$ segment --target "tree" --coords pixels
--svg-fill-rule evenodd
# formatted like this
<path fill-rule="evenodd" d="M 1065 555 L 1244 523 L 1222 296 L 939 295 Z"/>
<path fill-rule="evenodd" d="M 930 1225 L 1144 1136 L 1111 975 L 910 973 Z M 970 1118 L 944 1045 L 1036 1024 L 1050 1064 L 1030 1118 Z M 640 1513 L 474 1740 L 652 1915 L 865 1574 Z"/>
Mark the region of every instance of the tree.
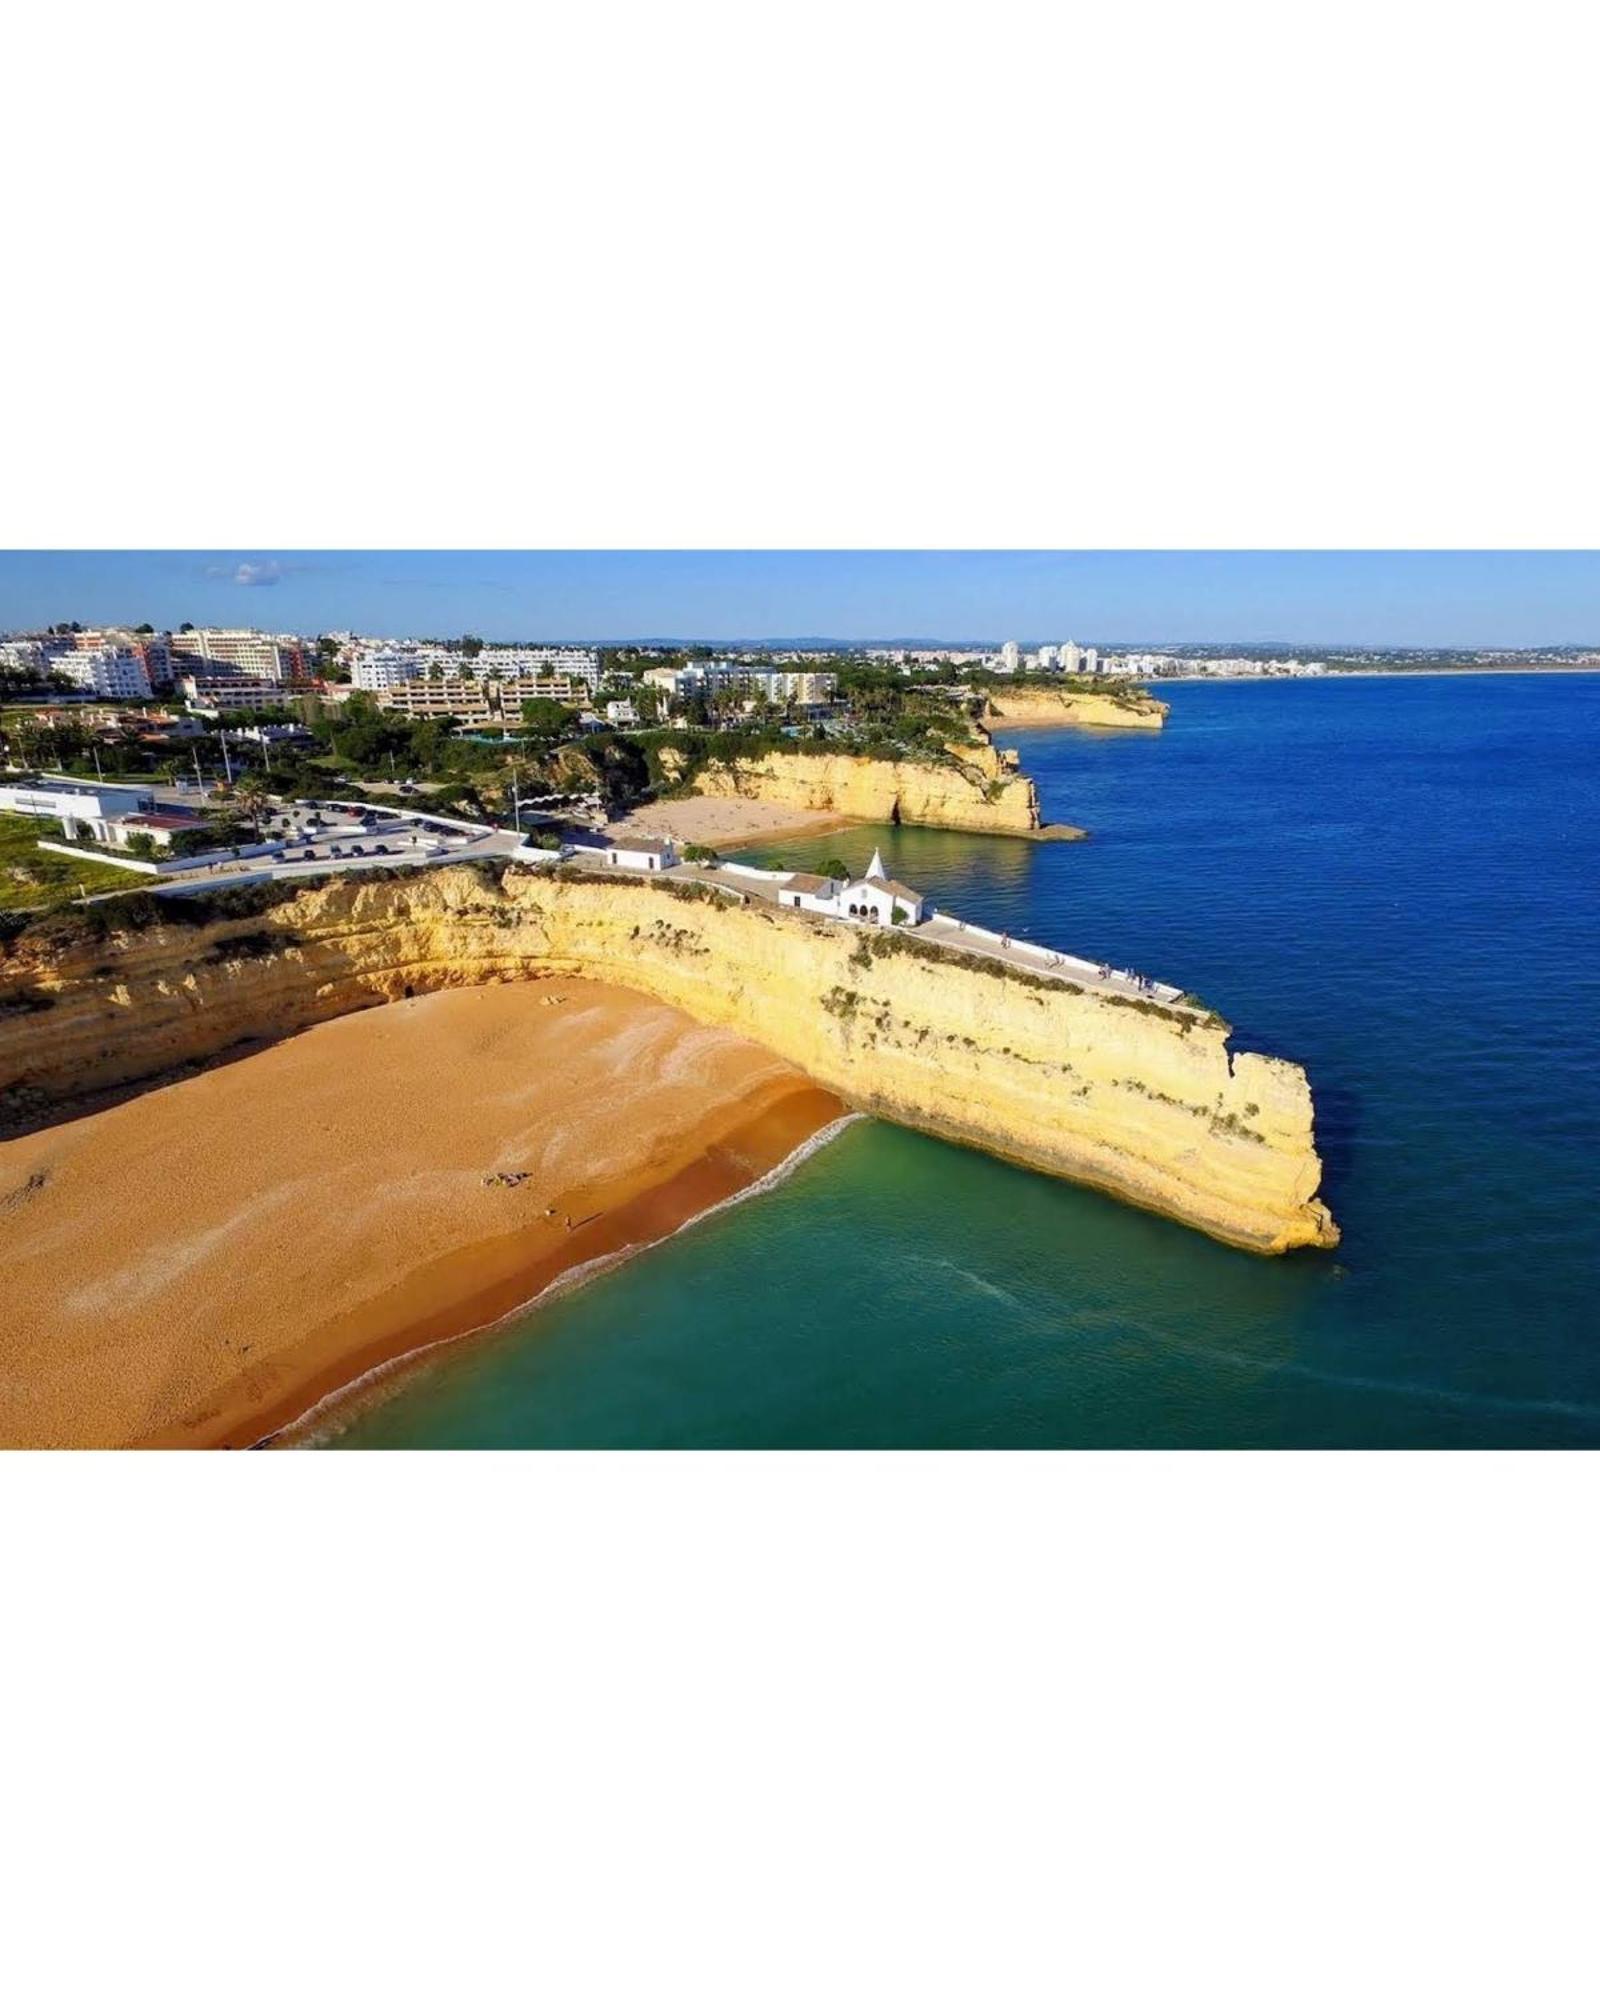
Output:
<path fill-rule="evenodd" d="M 151 859 L 155 854 L 156 846 L 153 836 L 147 832 L 140 831 L 129 835 L 124 844 L 124 850 L 129 856 L 139 859 Z"/>
<path fill-rule="evenodd" d="M 472 659 L 476 657 L 483 651 L 484 641 L 478 636 L 471 634 L 464 634 L 460 643 L 463 656 L 467 659 Z"/>
<path fill-rule="evenodd" d="M 850 877 L 850 872 L 846 865 L 835 856 L 824 863 L 821 872 L 827 878 L 838 881 L 847 881 Z"/>
<path fill-rule="evenodd" d="M 562 736 L 568 733 L 576 720 L 576 710 L 550 698 L 539 697 L 524 700 L 521 707 L 522 721 L 527 728 L 541 735 Z"/>

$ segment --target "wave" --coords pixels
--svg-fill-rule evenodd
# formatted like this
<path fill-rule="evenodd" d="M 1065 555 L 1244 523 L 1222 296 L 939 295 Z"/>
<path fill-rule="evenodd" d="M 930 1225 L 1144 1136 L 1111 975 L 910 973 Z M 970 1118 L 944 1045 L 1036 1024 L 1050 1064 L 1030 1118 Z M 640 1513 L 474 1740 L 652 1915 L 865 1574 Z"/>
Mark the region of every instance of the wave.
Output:
<path fill-rule="evenodd" d="M 779 1186 L 812 1157 L 867 1114 L 848 1112 L 812 1133 L 788 1155 L 756 1180 L 691 1216 L 663 1236 L 626 1246 L 567 1268 L 528 1298 L 494 1319 L 424 1344 L 377 1364 L 324 1396 L 296 1419 L 259 1441 L 257 1448 L 272 1446 L 315 1448 L 342 1434 L 357 1419 L 396 1395 L 424 1356 L 507 1325 L 532 1309 L 569 1292 L 718 1215 Z"/>

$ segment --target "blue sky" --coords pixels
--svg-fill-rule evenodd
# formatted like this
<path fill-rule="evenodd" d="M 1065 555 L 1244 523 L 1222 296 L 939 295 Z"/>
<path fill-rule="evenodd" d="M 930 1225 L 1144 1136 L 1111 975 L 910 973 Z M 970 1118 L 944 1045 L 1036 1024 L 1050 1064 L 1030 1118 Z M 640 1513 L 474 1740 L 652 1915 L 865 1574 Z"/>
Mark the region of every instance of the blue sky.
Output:
<path fill-rule="evenodd" d="M 904 637 L 1137 642 L 1286 641 L 1302 645 L 1488 646 L 1600 644 L 1600 554 L 1588 552 L 369 552 L 255 550 L 223 552 L 0 552 L 0 630 L 68 620 L 252 625 L 307 632 L 347 627 L 382 635 L 479 633 L 489 638 L 824 637 L 851 640 Z"/>

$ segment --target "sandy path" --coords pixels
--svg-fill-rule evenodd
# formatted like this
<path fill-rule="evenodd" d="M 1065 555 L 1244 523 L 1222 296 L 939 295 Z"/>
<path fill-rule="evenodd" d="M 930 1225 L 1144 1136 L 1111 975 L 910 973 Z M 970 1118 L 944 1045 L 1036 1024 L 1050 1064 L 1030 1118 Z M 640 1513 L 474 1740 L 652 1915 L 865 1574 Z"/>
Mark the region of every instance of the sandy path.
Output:
<path fill-rule="evenodd" d="M 373 1365 L 505 1314 L 570 1266 L 658 1237 L 768 1171 L 841 1107 L 766 1050 L 642 996 L 583 980 L 551 980 L 443 993 L 334 1020 L 245 1059 L 86 1117 L 0 1144 L 0 1446 L 253 1443 Z"/>

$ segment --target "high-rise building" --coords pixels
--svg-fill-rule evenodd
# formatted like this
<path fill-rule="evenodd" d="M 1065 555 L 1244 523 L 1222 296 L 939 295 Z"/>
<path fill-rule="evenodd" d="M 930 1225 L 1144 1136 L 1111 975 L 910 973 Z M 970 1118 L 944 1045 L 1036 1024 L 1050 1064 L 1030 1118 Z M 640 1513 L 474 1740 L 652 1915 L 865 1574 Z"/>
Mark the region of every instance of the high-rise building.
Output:
<path fill-rule="evenodd" d="M 1013 675 L 1017 670 L 1019 659 L 1019 650 L 1018 641 L 1008 639 L 1002 646 L 1000 654 L 1000 671 Z"/>
<path fill-rule="evenodd" d="M 1083 650 L 1074 639 L 1068 639 L 1066 643 L 1058 649 L 1056 656 L 1061 661 L 1061 671 L 1065 674 L 1081 674 L 1083 670 Z"/>
<path fill-rule="evenodd" d="M 72 684 L 101 696 L 143 699 L 150 699 L 153 690 L 142 652 L 104 646 L 91 649 L 77 649 L 60 655 L 51 661 L 51 669 Z"/>
<path fill-rule="evenodd" d="M 292 635 L 271 635 L 251 630 L 203 628 L 173 634 L 170 642 L 175 668 L 179 671 L 206 671 L 199 663 L 211 663 L 215 676 L 238 675 L 273 683 L 309 679 L 302 642 Z"/>
<path fill-rule="evenodd" d="M 1083 650 L 1081 657 L 1082 661 L 1081 670 L 1086 675 L 1096 675 L 1100 670 L 1097 649 L 1090 647 Z"/>

